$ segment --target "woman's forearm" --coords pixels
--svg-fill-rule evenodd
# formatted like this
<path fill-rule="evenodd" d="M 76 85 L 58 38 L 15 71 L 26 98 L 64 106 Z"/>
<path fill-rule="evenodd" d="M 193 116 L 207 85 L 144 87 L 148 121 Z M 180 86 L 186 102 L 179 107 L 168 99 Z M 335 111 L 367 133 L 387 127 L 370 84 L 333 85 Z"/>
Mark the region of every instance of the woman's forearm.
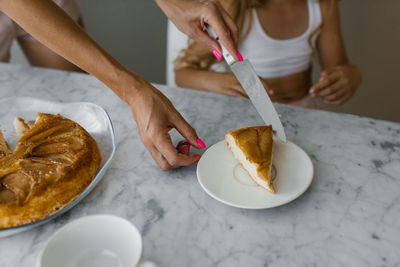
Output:
<path fill-rule="evenodd" d="M 0 9 L 34 37 L 55 52 L 78 66 L 82 69 L 93 75 L 110 87 L 118 96 L 127 102 L 127 98 L 123 81 L 125 79 L 135 82 L 135 75 L 129 74 L 128 70 L 109 54 L 99 45 L 76 23 L 60 8 L 50 0 L 0 0 Z"/>
<path fill-rule="evenodd" d="M 220 73 L 215 72 L 206 70 L 200 70 L 189 68 L 182 68 L 175 71 L 175 78 L 176 84 L 180 87 L 195 89 L 199 90 L 217 92 L 219 88 Z"/>
<path fill-rule="evenodd" d="M 191 68 L 183 68 L 175 71 L 175 80 L 177 85 L 181 87 L 212 92 L 229 95 L 236 96 L 245 96 L 246 94 L 240 85 L 233 73 L 229 72 L 217 72 L 205 70 L 199 70 Z"/>

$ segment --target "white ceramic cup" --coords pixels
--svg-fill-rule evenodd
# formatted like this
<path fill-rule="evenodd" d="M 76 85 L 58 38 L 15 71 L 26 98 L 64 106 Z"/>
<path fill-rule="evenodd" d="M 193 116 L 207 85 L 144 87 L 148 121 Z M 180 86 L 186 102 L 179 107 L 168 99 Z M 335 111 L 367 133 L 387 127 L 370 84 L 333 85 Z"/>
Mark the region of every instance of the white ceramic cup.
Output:
<path fill-rule="evenodd" d="M 150 262 L 141 262 L 143 247 L 141 235 L 137 228 L 130 222 L 122 218 L 111 215 L 92 215 L 75 220 L 62 227 L 51 236 L 39 258 L 38 267 L 137 267 L 156 267 L 156 265 Z"/>

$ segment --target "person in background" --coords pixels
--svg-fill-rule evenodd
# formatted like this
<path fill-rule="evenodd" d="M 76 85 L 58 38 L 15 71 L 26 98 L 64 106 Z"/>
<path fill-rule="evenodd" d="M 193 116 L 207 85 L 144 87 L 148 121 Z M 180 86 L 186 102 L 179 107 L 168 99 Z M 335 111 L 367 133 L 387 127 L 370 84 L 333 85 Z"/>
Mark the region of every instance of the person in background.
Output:
<path fill-rule="evenodd" d="M 10 62 L 10 52 L 13 41 L 16 39 L 30 64 L 34 66 L 72 71 L 81 71 L 81 69 L 63 58 L 42 44 L 24 30 L 10 18 L 7 15 L 0 11 L 0 62 Z M 61 8 L 76 22 L 80 25 L 83 26 L 81 12 L 79 6 L 76 0 L 52 0 Z"/>
<path fill-rule="evenodd" d="M 310 108 L 321 108 L 316 98 L 322 99 L 325 103 L 333 105 L 341 105 L 351 98 L 361 83 L 362 77 L 358 67 L 350 63 L 347 57 L 340 27 L 340 21 L 338 5 L 336 0 L 224 0 L 222 3 L 239 27 L 239 45 L 238 49 L 253 65 L 272 101 Z M 222 58 L 220 53 L 207 51 L 197 41 L 190 41 L 188 48 L 182 51 L 175 63 L 175 79 L 178 86 L 237 96 L 247 96 L 245 92 L 233 74 L 226 65 L 216 64 Z M 318 82 L 312 85 L 311 78 L 311 64 L 313 52 L 317 53 L 323 71 Z"/>
<path fill-rule="evenodd" d="M 141 140 L 161 169 L 165 170 L 190 165 L 198 161 L 201 156 L 197 154 L 188 155 L 189 145 L 199 148 L 205 148 L 205 144 L 197 135 L 196 131 L 189 125 L 166 97 L 142 77 L 126 68 L 108 53 L 87 34 L 77 23 L 52 1 L 48 0 L 0 0 L 0 9 L 26 31 L 47 47 L 76 65 L 80 68 L 96 77 L 117 94 L 124 101 L 129 105 L 137 124 Z M 232 55 L 236 55 L 237 26 L 217 0 L 156 0 L 156 2 L 172 22 L 183 32 L 209 49 L 221 52 L 220 45 L 204 31 L 206 25 L 210 25 L 218 35 L 222 43 Z M 174 127 L 184 137 L 188 144 L 185 149 L 181 147 L 177 149 L 172 143 L 169 131 Z"/>

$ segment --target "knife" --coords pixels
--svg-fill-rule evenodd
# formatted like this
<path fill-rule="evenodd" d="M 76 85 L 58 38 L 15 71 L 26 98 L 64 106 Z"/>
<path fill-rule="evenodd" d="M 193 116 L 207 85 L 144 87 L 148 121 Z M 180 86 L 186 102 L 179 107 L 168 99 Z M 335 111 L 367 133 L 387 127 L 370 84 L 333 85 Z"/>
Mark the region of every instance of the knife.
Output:
<path fill-rule="evenodd" d="M 232 57 L 219 40 L 219 39 L 214 32 L 209 26 L 207 30 L 210 35 L 211 36 L 218 41 L 222 49 L 223 56 L 227 63 L 230 67 L 234 74 L 249 97 L 252 103 L 266 124 L 271 124 L 273 129 L 276 133 L 276 135 L 281 141 L 286 142 L 287 138 L 282 124 L 276 111 L 262 83 L 259 78 L 250 62 L 246 59 L 243 61 L 237 61 Z"/>

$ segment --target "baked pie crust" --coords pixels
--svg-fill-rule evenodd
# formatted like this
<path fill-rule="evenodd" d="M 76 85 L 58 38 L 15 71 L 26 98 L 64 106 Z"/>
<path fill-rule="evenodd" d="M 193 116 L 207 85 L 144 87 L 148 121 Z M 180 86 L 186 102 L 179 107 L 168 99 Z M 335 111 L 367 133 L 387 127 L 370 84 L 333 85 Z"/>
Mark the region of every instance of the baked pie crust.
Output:
<path fill-rule="evenodd" d="M 58 115 L 39 113 L 37 119 L 31 129 L 22 119 L 16 118 L 15 125 L 20 138 L 15 151 L 10 151 L 0 131 L 0 229 L 30 223 L 44 218 L 55 213 L 65 207 L 81 194 L 92 181 L 101 162 L 101 155 L 96 142 L 85 129 L 73 121 Z"/>

